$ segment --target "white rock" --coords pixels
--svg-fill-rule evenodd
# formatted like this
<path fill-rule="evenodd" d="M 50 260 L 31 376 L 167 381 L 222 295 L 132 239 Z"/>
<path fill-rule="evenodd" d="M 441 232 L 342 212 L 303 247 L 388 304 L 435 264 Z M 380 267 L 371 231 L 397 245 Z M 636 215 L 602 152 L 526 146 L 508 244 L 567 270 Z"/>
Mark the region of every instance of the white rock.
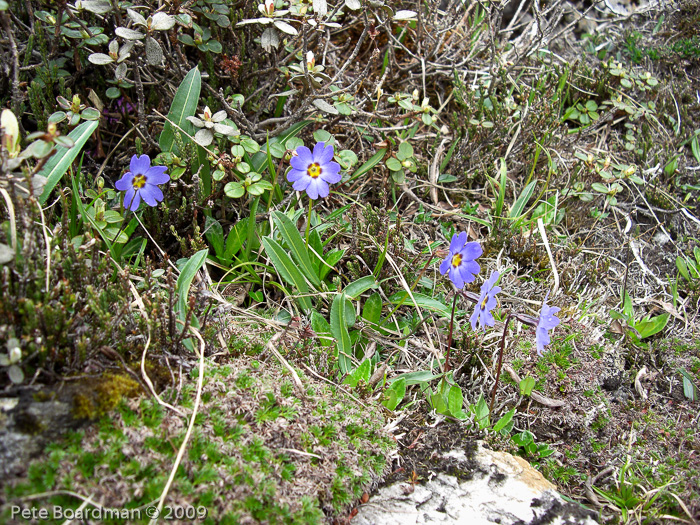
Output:
<path fill-rule="evenodd" d="M 352 525 L 404 525 L 441 523 L 473 525 L 528 523 L 536 519 L 538 523 L 559 524 L 595 524 L 595 514 L 576 504 L 567 502 L 556 492 L 556 488 L 523 459 L 504 452 L 494 452 L 479 445 L 475 457 L 468 459 L 463 451 L 452 451 L 444 454 L 443 458 L 464 463 L 464 479 L 441 473 L 426 482 L 414 485 L 404 482 L 391 485 L 383 488 L 365 504 L 359 507 L 359 511 L 352 521 Z"/>

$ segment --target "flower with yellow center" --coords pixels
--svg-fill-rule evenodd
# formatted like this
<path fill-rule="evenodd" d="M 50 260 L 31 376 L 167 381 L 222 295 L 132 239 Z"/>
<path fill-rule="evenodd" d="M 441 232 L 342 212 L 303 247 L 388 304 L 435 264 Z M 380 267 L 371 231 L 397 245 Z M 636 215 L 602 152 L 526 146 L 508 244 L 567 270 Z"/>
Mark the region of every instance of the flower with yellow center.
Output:
<path fill-rule="evenodd" d="M 500 275 L 498 271 L 494 271 L 486 282 L 482 285 L 480 297 L 474 312 L 470 318 L 472 329 L 476 330 L 477 322 L 483 330 L 487 326 L 495 326 L 495 320 L 491 312 L 497 305 L 496 294 L 501 291 L 501 288 L 495 285 Z"/>
<path fill-rule="evenodd" d="M 330 190 L 328 185 L 340 182 L 342 177 L 339 164 L 333 161 L 334 149 L 332 145 L 326 146 L 324 142 L 319 142 L 313 147 L 313 152 L 305 146 L 298 147 L 290 161 L 292 168 L 287 175 L 287 180 L 293 184 L 293 189 L 297 191 L 306 191 L 311 200 L 328 196 Z"/>
<path fill-rule="evenodd" d="M 467 236 L 465 232 L 453 235 L 450 245 L 449 252 L 447 256 L 440 265 L 440 271 L 442 275 L 447 274 L 456 287 L 462 289 L 466 283 L 472 282 L 475 278 L 475 276 L 480 270 L 480 266 L 475 260 L 482 254 L 483 250 L 478 242 L 467 242 Z"/>
<path fill-rule="evenodd" d="M 124 202 L 125 207 L 133 211 L 137 211 L 142 199 L 148 206 L 155 206 L 164 198 L 163 194 L 158 185 L 166 183 L 170 181 L 170 176 L 165 173 L 168 167 L 162 166 L 151 166 L 150 158 L 146 155 L 137 156 L 133 154 L 130 165 L 130 171 L 126 172 L 121 179 L 115 183 L 116 190 L 125 191 Z"/>

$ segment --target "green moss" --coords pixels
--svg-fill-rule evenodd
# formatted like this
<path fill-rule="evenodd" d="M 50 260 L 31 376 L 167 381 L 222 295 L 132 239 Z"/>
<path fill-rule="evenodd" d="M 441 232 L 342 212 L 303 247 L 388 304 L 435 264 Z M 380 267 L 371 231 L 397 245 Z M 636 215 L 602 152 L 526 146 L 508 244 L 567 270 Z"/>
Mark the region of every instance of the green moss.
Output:
<path fill-rule="evenodd" d="M 105 374 L 98 382 L 96 386 L 89 386 L 85 384 L 86 392 L 76 394 L 73 399 L 73 415 L 78 419 L 95 419 L 103 415 L 116 408 L 117 406 L 124 397 L 131 397 L 141 390 L 140 386 L 136 381 L 129 377 L 122 375 Z"/>

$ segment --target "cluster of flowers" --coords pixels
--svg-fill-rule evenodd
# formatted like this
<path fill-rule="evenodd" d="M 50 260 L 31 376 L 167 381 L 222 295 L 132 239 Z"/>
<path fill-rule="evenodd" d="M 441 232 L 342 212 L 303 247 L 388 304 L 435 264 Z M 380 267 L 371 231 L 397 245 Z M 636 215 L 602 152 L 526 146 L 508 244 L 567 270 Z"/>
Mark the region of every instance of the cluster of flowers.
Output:
<path fill-rule="evenodd" d="M 334 161 L 334 147 L 319 141 L 312 150 L 304 146 L 297 147 L 290 162 L 292 168 L 287 175 L 287 179 L 296 191 L 305 191 L 311 200 L 328 197 L 330 190 L 329 185 L 341 181 L 340 165 Z M 170 177 L 165 173 L 167 168 L 163 166 L 152 166 L 148 155 L 133 155 L 129 169 L 115 185 L 118 190 L 125 191 L 124 201 L 127 208 L 135 212 L 138 208 L 142 199 L 148 206 L 156 206 L 163 198 L 163 194 L 158 186 L 169 181 Z M 453 235 L 447 256 L 440 265 L 441 274 L 446 274 L 460 291 L 466 283 L 473 282 L 481 267 L 475 260 L 484 253 L 478 242 L 467 242 L 467 236 L 465 232 Z M 497 305 L 496 294 L 502 290 L 496 284 L 500 276 L 498 271 L 494 271 L 482 286 L 475 310 L 470 319 L 472 329 L 491 327 L 496 324 L 491 312 Z M 526 316 L 516 316 L 522 321 L 536 326 L 536 341 L 537 351 L 539 355 L 550 342 L 549 331 L 558 325 L 560 321 L 556 316 L 560 308 L 546 305 L 548 293 L 541 308 L 539 318 L 535 320 Z M 463 295 L 467 298 L 473 300 L 467 293 Z"/>
<path fill-rule="evenodd" d="M 465 232 L 453 235 L 447 256 L 440 265 L 441 274 L 446 274 L 457 288 L 461 290 L 466 283 L 473 282 L 481 267 L 475 260 L 484 252 L 478 242 L 467 242 L 467 236 Z M 494 271 L 481 287 L 481 293 L 477 300 L 469 295 L 463 294 L 465 298 L 476 301 L 476 308 L 470 319 L 472 329 L 477 330 L 477 322 L 480 328 L 496 325 L 491 311 L 497 306 L 496 294 L 500 292 L 501 288 L 495 285 L 500 276 L 498 271 Z M 518 320 L 536 326 L 536 343 L 538 355 L 542 353 L 544 347 L 550 343 L 549 331 L 558 325 L 560 321 L 556 316 L 560 308 L 547 305 L 548 293 L 546 294 L 538 319 L 534 319 L 527 316 L 517 315 Z"/>

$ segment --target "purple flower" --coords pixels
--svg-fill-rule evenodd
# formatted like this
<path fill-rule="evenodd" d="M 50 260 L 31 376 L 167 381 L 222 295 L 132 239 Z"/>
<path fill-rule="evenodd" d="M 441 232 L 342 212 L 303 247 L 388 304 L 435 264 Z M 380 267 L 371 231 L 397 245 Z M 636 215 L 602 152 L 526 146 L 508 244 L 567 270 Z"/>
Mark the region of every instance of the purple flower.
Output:
<path fill-rule="evenodd" d="M 559 324 L 560 320 L 554 315 L 560 311 L 560 307 L 551 307 L 546 304 L 549 293 L 548 291 L 543 303 L 539 319 L 536 330 L 536 342 L 538 355 L 542 355 L 542 351 L 544 350 L 544 346 L 550 343 L 550 337 L 548 332 Z"/>
<path fill-rule="evenodd" d="M 170 180 L 170 176 L 165 173 L 167 166 L 150 166 L 150 159 L 148 155 L 133 155 L 130 164 L 130 171 L 126 172 L 115 184 L 117 190 L 126 192 L 124 199 L 125 206 L 133 212 L 137 211 L 142 199 L 150 206 L 156 206 L 158 202 L 163 201 L 163 194 L 158 185 L 166 183 Z"/>
<path fill-rule="evenodd" d="M 451 240 L 448 257 L 441 264 L 439 269 L 443 275 L 449 272 L 449 277 L 457 288 L 462 289 L 465 283 L 470 283 L 475 279 L 475 275 L 480 272 L 480 265 L 474 261 L 484 252 L 478 242 L 471 242 L 467 243 L 467 235 L 464 231 L 458 234 L 454 234 Z"/>
<path fill-rule="evenodd" d="M 340 165 L 332 160 L 334 156 L 334 149 L 332 145 L 326 146 L 324 142 L 319 142 L 314 146 L 313 153 L 306 146 L 301 146 L 296 149 L 296 155 L 291 158 L 291 164 L 292 168 L 287 175 L 287 180 L 293 184 L 293 189 L 297 191 L 306 191 L 310 199 L 314 200 L 319 197 L 324 198 L 329 195 L 329 185 L 341 181 Z"/>
<path fill-rule="evenodd" d="M 495 326 L 495 321 L 493 316 L 490 311 L 497 306 L 497 302 L 495 295 L 502 289 L 495 285 L 499 277 L 499 271 L 494 271 L 486 282 L 481 286 L 481 294 L 475 310 L 470 319 L 473 330 L 476 330 L 477 320 L 481 328 L 485 330 L 485 326 Z"/>

